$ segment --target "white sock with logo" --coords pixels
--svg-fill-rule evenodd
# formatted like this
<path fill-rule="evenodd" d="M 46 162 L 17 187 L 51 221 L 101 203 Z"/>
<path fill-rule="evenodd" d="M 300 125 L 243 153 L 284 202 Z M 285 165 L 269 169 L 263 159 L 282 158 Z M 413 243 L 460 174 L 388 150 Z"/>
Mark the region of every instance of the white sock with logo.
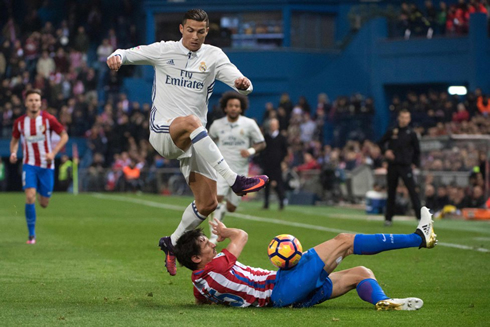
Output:
<path fill-rule="evenodd" d="M 223 157 L 220 151 L 216 145 L 213 141 L 208 135 L 204 127 L 200 125 L 200 127 L 193 131 L 190 136 L 193 146 L 197 153 L 205 159 L 226 181 L 231 187 L 235 182 L 237 175 L 236 173 L 232 171 Z"/>
<path fill-rule="evenodd" d="M 200 225 L 206 218 L 206 216 L 204 216 L 198 212 L 194 200 L 185 210 L 182 216 L 181 222 L 177 228 L 171 236 L 171 240 L 173 245 L 175 245 L 178 239 L 187 231 L 194 229 Z"/>

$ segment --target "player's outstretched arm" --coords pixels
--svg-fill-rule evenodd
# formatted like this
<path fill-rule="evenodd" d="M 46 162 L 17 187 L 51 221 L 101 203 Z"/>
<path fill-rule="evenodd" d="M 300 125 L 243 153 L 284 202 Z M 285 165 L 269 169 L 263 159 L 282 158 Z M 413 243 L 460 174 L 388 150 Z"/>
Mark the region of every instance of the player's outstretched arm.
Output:
<path fill-rule="evenodd" d="M 165 42 L 162 41 L 148 45 L 137 46 L 130 49 L 118 49 L 109 56 L 106 61 L 109 68 L 116 71 L 119 70 L 122 65 L 150 65 L 155 66 L 160 58 L 165 46 Z"/>
<path fill-rule="evenodd" d="M 215 218 L 213 222 L 209 222 L 213 229 L 214 234 L 218 235 L 218 242 L 221 242 L 228 238 L 230 242 L 226 249 L 237 258 L 238 258 L 242 251 L 248 240 L 248 234 L 244 231 L 240 229 L 231 228 L 227 228 L 222 222 Z"/>

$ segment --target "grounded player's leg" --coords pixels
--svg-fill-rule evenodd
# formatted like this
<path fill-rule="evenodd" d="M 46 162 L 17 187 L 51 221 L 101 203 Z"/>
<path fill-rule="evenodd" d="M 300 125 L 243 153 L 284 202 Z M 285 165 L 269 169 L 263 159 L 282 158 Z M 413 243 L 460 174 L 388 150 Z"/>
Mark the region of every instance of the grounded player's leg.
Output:
<path fill-rule="evenodd" d="M 363 267 L 357 267 L 338 272 L 333 273 L 329 275 L 333 285 L 332 293 L 330 299 L 340 296 L 355 288 L 357 291 L 359 297 L 363 300 L 374 305 L 377 310 L 417 310 L 421 308 L 423 304 L 422 300 L 418 298 L 409 298 L 397 299 L 389 298 L 384 292 L 370 269 Z"/>
<path fill-rule="evenodd" d="M 316 252 L 325 264 L 325 270 L 330 274 L 346 256 L 353 254 L 364 255 L 368 255 L 390 250 L 417 247 L 433 248 L 437 242 L 436 235 L 433 229 L 433 222 L 429 211 L 425 206 L 421 210 L 421 219 L 415 232 L 411 234 L 349 234 L 343 233 L 338 235 L 334 238 L 315 247 Z"/>
<path fill-rule="evenodd" d="M 332 294 L 330 298 L 334 298 L 343 295 L 351 290 L 356 289 L 359 296 L 364 301 L 374 304 L 382 300 L 390 298 L 384 293 L 371 270 L 361 266 L 337 272 L 332 273 L 328 276 L 332 281 L 333 287 Z"/>

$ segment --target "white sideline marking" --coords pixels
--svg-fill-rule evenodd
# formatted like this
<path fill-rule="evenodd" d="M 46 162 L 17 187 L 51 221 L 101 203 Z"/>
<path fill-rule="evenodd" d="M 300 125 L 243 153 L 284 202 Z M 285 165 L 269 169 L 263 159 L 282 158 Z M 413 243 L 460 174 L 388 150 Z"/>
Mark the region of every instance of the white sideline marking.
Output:
<path fill-rule="evenodd" d="M 342 233 L 359 234 L 359 232 L 345 230 L 307 224 L 294 222 L 290 222 L 272 218 L 266 218 L 236 213 L 227 213 L 227 215 L 242 219 L 263 222 L 272 223 L 280 225 L 291 226 L 308 229 L 338 233 Z M 182 206 L 172 205 L 144 200 L 125 197 L 114 196 L 97 193 L 91 195 L 102 199 L 107 199 L 124 202 L 130 202 L 144 205 L 152 207 L 168 209 L 182 211 L 186 208 Z M 437 245 L 440 246 L 455 248 L 466 250 L 473 250 L 479 252 L 488 253 L 490 250 L 483 248 L 478 248 L 464 245 L 442 242 L 438 242 Z"/>

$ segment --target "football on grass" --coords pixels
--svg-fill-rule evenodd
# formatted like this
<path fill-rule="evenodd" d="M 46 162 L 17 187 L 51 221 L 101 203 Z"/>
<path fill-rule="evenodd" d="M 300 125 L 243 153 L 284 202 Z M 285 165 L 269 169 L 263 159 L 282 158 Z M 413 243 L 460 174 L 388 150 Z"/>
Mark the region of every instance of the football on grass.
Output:
<path fill-rule="evenodd" d="M 273 238 L 268 247 L 268 254 L 269 258 L 273 265 L 279 268 L 284 269 L 289 269 L 293 267 L 298 263 L 301 258 L 302 254 L 302 248 L 301 244 L 298 239 L 291 235 L 286 234 L 282 234 Z"/>

